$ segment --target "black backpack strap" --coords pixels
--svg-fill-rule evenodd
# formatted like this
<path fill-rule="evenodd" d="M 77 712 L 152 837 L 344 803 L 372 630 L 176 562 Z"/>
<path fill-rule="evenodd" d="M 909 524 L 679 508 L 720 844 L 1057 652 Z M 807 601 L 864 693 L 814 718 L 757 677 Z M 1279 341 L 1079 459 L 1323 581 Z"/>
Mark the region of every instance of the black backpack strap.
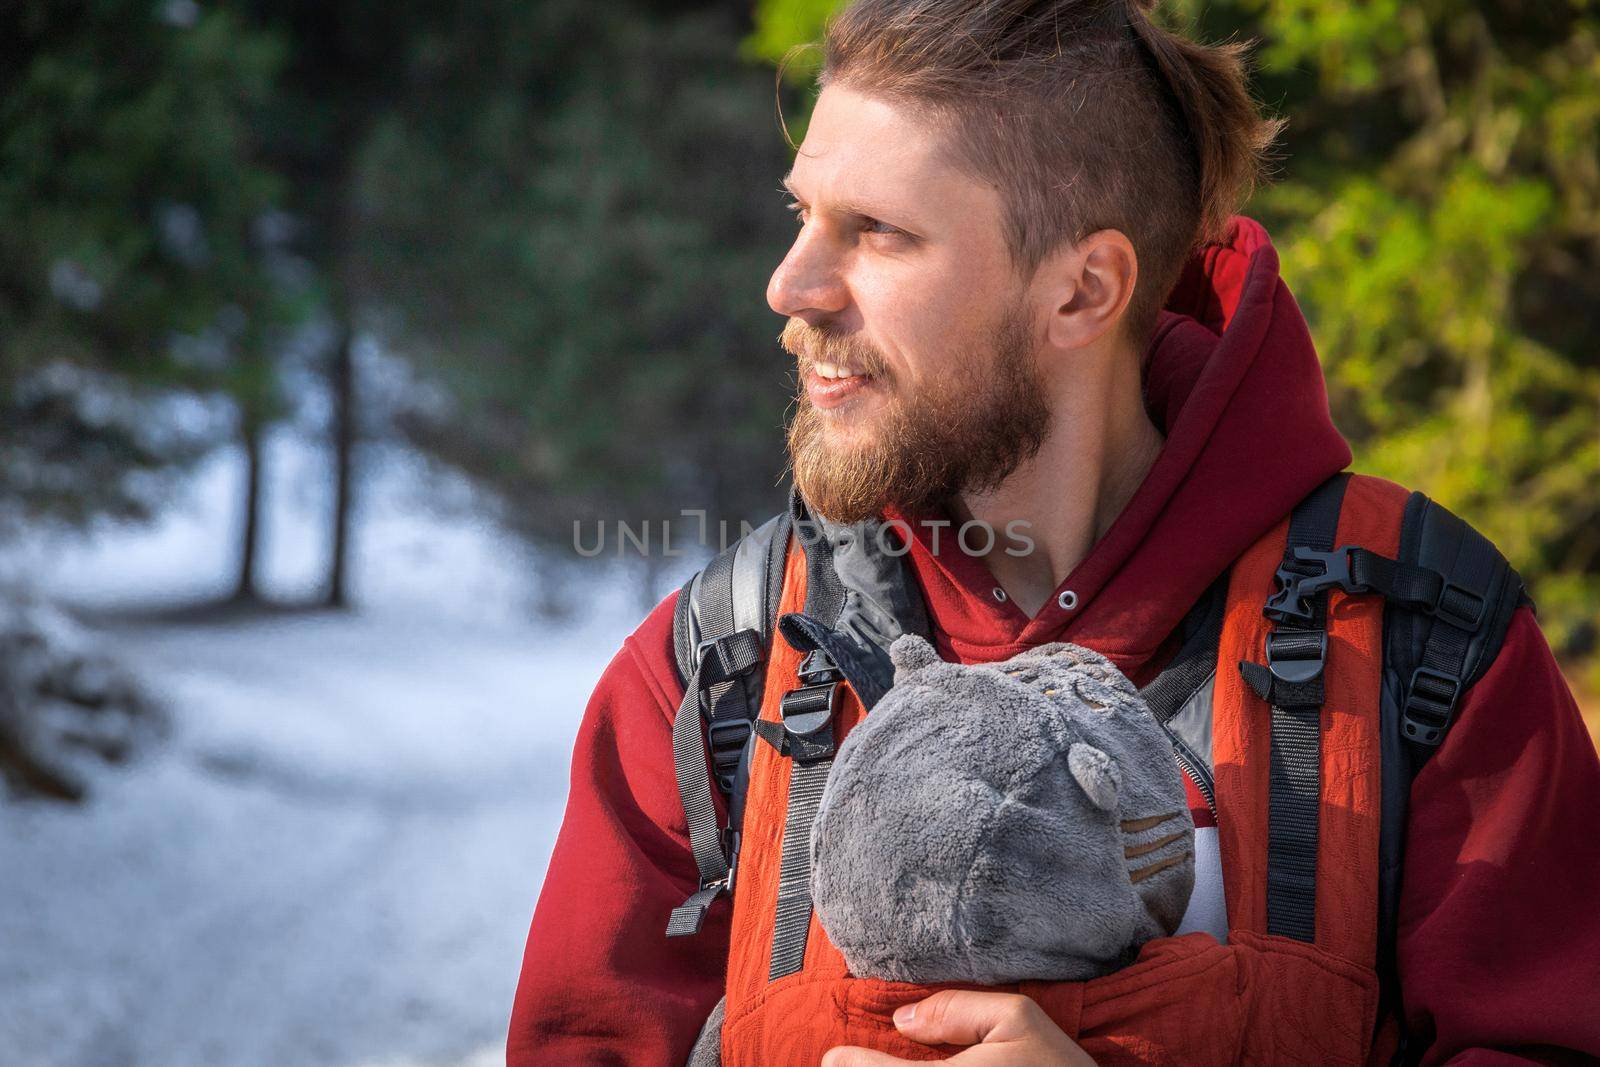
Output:
<path fill-rule="evenodd" d="M 712 901 L 732 887 L 737 864 L 742 792 L 737 786 L 741 774 L 747 774 L 751 721 L 757 713 L 790 532 L 790 517 L 786 511 L 721 553 L 683 586 L 674 608 L 674 652 L 685 690 L 672 729 L 675 772 L 699 879 L 698 890 L 672 912 L 667 928 L 668 937 L 696 934 Z M 718 818 L 712 794 L 712 777 L 728 803 L 729 821 L 725 827 Z"/>
<path fill-rule="evenodd" d="M 1532 603 L 1517 572 L 1489 540 L 1442 506 L 1417 491 L 1410 496 L 1404 509 L 1396 571 L 1421 575 L 1407 580 L 1425 593 L 1421 600 L 1392 599 L 1385 608 L 1385 655 L 1382 700 L 1382 796 L 1379 853 L 1379 929 L 1380 1023 L 1392 1014 L 1403 1022 L 1395 956 L 1403 854 L 1411 784 L 1419 770 L 1445 738 L 1463 695 L 1488 669 L 1499 651 L 1517 607 Z M 1414 1062 L 1424 1050 L 1404 1035 L 1395 1062 Z M 1430 597 L 1444 609 L 1430 607 Z"/>
<path fill-rule="evenodd" d="M 674 912 L 667 933 L 674 937 L 696 933 L 711 902 L 733 887 L 753 736 L 762 736 L 795 762 L 780 874 L 780 920 L 775 930 L 774 971 L 787 973 L 803 954 L 809 912 L 809 824 L 831 765 L 833 696 L 839 680 L 848 680 L 869 709 L 893 679 L 886 648 L 903 632 L 927 633 L 926 608 L 900 553 L 892 551 L 884 524 L 874 521 L 844 527 L 810 516 L 797 492 L 791 494 L 790 508 L 717 557 L 682 588 L 673 614 L 675 655 L 686 693 L 674 721 L 674 762 L 700 878 L 700 888 Z M 799 688 L 784 697 L 782 727 L 757 722 L 790 540 L 797 541 L 807 556 L 806 611 L 785 616 L 782 629 L 791 646 L 807 654 Z M 719 826 L 711 799 L 711 778 L 728 801 L 729 826 Z M 706 771 L 708 747 L 713 775 Z"/>
<path fill-rule="evenodd" d="M 726 550 L 685 583 L 674 606 L 674 648 L 680 682 L 687 690 L 697 664 L 697 654 L 703 642 L 741 629 L 754 630 L 760 637 L 763 651 L 760 661 L 740 676 L 744 693 L 744 721 L 748 723 L 758 712 L 763 687 L 767 652 L 770 648 L 792 525 L 792 517 L 787 511 L 769 520 Z M 739 775 L 747 772 L 747 729 L 739 730 L 733 714 L 738 704 L 730 698 L 723 705 L 723 727 L 709 736 L 715 782 L 730 806 L 743 795 L 737 788 Z M 740 812 L 730 810 L 730 821 L 737 830 Z M 720 571 L 726 556 L 727 574 Z"/>
<path fill-rule="evenodd" d="M 1318 560 L 1332 550 L 1349 475 L 1340 473 L 1319 486 L 1291 512 L 1284 557 L 1276 576 L 1280 587 L 1263 612 L 1274 623 L 1265 640 L 1266 665 L 1244 662 L 1238 666 L 1246 682 L 1271 706 L 1268 832 L 1267 932 L 1307 942 L 1315 940 L 1315 895 L 1321 795 L 1321 708 L 1324 701 L 1323 671 L 1327 652 L 1326 612 L 1328 587 L 1302 588 L 1321 570 Z"/>

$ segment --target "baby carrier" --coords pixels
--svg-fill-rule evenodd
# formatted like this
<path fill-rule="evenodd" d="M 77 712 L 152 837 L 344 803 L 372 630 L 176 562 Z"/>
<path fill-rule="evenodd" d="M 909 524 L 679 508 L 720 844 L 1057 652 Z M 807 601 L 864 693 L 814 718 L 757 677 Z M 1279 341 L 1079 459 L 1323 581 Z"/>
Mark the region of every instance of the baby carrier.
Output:
<path fill-rule="evenodd" d="M 1365 1062 L 1412 1058 L 1399 1017 L 1393 957 L 1407 799 L 1412 778 L 1446 736 L 1463 693 L 1490 667 L 1518 605 L 1529 602 L 1519 576 L 1489 541 L 1427 497 L 1374 478 L 1341 474 L 1322 484 L 1221 576 L 1181 624 L 1172 661 L 1140 693 L 1172 740 L 1177 760 L 1218 817 L 1229 925 L 1226 945 L 1202 933 L 1150 941 L 1133 965 L 1101 979 L 1017 985 L 1100 1062 Z M 926 609 L 890 526 L 873 521 L 845 527 L 812 517 L 796 493 L 789 508 L 722 553 L 685 585 L 675 606 L 674 643 L 685 694 L 672 728 L 675 766 L 700 886 L 669 918 L 667 936 L 692 936 L 720 895 L 735 897 L 723 1045 L 724 1064 L 814 1062 L 832 1045 L 854 1043 L 921 1060 L 949 1054 L 901 1039 L 889 1020 L 895 1007 L 925 996 L 929 988 L 853 977 L 811 913 L 808 834 L 837 743 L 886 691 L 893 676 L 886 649 L 901 633 L 929 634 Z"/>

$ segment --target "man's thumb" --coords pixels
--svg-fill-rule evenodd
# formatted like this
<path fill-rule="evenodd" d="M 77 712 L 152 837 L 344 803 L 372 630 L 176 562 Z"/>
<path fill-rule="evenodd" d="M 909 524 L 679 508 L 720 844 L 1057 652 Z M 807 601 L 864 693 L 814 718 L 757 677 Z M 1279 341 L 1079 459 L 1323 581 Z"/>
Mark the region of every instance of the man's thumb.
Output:
<path fill-rule="evenodd" d="M 927 1044 L 972 1045 L 1021 1037 L 1027 1032 L 1032 1015 L 1042 1011 L 1031 999 L 1021 995 L 963 990 L 942 990 L 916 1003 L 904 1005 L 894 1013 L 894 1022 L 898 1030 L 908 1038 Z"/>

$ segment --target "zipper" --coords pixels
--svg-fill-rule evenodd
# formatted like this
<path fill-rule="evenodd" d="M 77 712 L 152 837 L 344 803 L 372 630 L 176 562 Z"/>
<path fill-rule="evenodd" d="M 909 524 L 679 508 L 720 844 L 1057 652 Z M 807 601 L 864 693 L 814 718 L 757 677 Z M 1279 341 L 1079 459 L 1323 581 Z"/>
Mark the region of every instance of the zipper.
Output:
<path fill-rule="evenodd" d="M 1204 797 L 1213 817 L 1217 817 L 1213 782 L 1210 775 L 1205 773 L 1198 761 L 1191 758 L 1182 742 L 1173 737 L 1174 755 L 1181 768 L 1195 785 Z"/>

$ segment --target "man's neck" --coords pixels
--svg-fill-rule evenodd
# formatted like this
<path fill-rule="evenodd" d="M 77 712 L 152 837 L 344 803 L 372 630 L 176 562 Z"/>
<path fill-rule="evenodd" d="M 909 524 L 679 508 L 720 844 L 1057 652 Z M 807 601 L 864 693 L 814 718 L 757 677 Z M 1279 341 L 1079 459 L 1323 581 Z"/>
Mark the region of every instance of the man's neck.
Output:
<path fill-rule="evenodd" d="M 958 521 L 980 520 L 996 532 L 994 547 L 983 558 L 1013 603 L 1032 618 L 1055 594 L 1055 590 L 1106 532 L 1138 489 L 1165 442 L 1147 414 L 1138 377 L 1116 372 L 1138 364 L 1136 358 L 1103 360 L 1099 376 L 1078 376 L 1052 399 L 1052 425 L 1039 452 L 990 493 L 964 495 L 951 505 Z M 1026 535 L 1034 544 L 1024 554 L 1005 534 L 1010 528 Z"/>

